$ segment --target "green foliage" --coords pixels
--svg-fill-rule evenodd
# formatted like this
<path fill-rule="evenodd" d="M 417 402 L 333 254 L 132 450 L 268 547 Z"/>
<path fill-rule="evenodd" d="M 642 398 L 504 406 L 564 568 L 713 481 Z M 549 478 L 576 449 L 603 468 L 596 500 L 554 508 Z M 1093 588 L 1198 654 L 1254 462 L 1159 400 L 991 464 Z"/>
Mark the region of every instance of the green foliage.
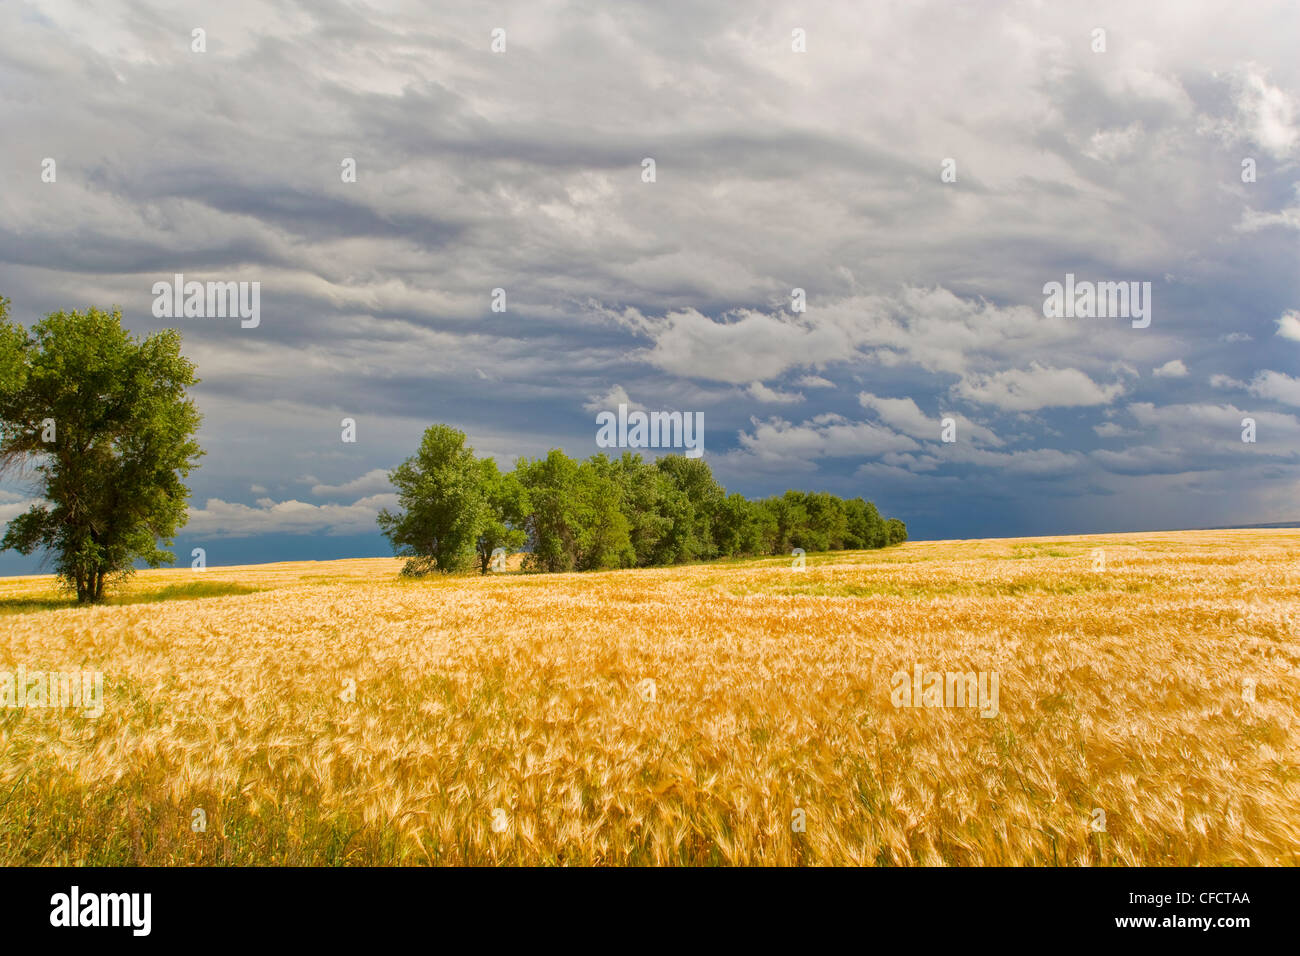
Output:
<path fill-rule="evenodd" d="M 787 554 L 797 546 L 811 551 L 821 550 L 815 546 L 809 547 L 810 529 L 808 515 L 804 506 L 803 495 L 797 491 L 789 490 L 783 496 L 766 499 L 764 504 L 775 524 L 775 533 L 772 553 Z"/>
<path fill-rule="evenodd" d="M 804 508 L 808 517 L 810 538 L 816 546 L 805 545 L 805 550 L 843 550 L 846 546 L 845 542 L 848 535 L 847 514 L 843 500 L 826 492 L 804 493 Z"/>
<path fill-rule="evenodd" d="M 493 458 L 479 460 L 480 475 L 479 479 L 486 508 L 478 534 L 476 545 L 480 573 L 487 574 L 495 550 L 500 547 L 507 553 L 517 551 L 526 543 L 527 535 L 523 527 L 524 516 L 528 514 L 527 495 L 516 474 L 501 474 Z"/>
<path fill-rule="evenodd" d="M 193 437 L 200 418 L 186 390 L 197 382 L 192 363 L 180 355 L 180 334 L 168 329 L 139 341 L 122 327 L 120 311 L 53 312 L 28 331 L 8 320 L 8 302 L 0 299 L 0 466 L 30 469 L 38 478 L 41 501 L 9 523 L 0 547 L 30 554 L 40 548 L 52 555 L 59 580 L 83 602 L 103 600 L 106 582 L 127 577 L 138 560 L 153 568 L 176 559 L 158 543 L 169 546 L 186 519 L 189 492 L 183 481 L 202 453 Z"/>
<path fill-rule="evenodd" d="M 763 535 L 759 520 L 759 508 L 738 493 L 732 493 L 720 502 L 714 516 L 713 537 L 719 553 L 723 555 L 753 554 L 764 553 L 769 549 L 763 543 Z"/>
<path fill-rule="evenodd" d="M 384 508 L 377 517 L 379 527 L 392 544 L 397 555 L 408 558 L 403 573 L 413 576 L 434 571 L 448 572 L 460 570 L 468 565 L 491 510 L 485 493 L 483 467 L 466 444 L 465 434 L 445 425 L 433 425 L 425 431 L 419 450 L 390 473 L 388 477 L 397 490 L 403 513 L 395 515 Z"/>
<path fill-rule="evenodd" d="M 621 489 L 623 510 L 628 522 L 628 533 L 633 552 L 633 565 L 647 566 L 655 563 L 660 550 L 660 543 L 672 530 L 672 519 L 666 513 L 662 503 L 666 487 L 663 476 L 657 468 L 644 462 L 639 455 L 625 451 L 615 465 L 615 470 Z"/>
<path fill-rule="evenodd" d="M 486 574 L 494 548 L 527 549 L 524 565 L 528 570 L 557 572 L 665 565 L 724 557 L 788 553 L 797 546 L 809 551 L 877 548 L 907 540 L 905 525 L 896 519 L 884 522 L 874 505 L 858 497 L 847 501 L 824 492 L 787 491 L 784 495 L 756 501 L 725 492 L 703 460 L 670 455 L 649 463 L 629 451 L 613 460 L 600 453 L 579 463 L 556 448 L 540 459 L 519 459 L 512 473 L 502 474 L 492 459 L 475 460 L 462 433 L 439 424 L 427 430 L 421 452 L 391 474 L 406 512 L 399 517 L 383 511 L 379 524 L 401 554 L 410 558 L 405 573 L 459 570 L 476 549 L 478 568 Z"/>
<path fill-rule="evenodd" d="M 657 549 L 655 564 L 673 564 L 713 558 L 718 554 L 713 534 L 715 520 L 725 500 L 725 492 L 712 476 L 710 468 L 703 460 L 671 455 L 657 459 L 655 466 L 662 478 L 662 512 L 671 522 Z"/>
<path fill-rule="evenodd" d="M 853 549 L 866 549 L 883 547 L 887 543 L 885 525 L 874 504 L 855 497 L 844 502 L 846 514 L 846 547 Z"/>
<path fill-rule="evenodd" d="M 578 517 L 579 527 L 575 565 L 580 570 L 599 570 L 634 566 L 636 557 L 630 534 L 631 523 L 625 511 L 620 468 L 602 453 L 581 463 L 577 470 Z"/>
<path fill-rule="evenodd" d="M 560 450 L 552 449 L 545 458 L 534 460 L 520 459 L 515 469 L 528 497 L 530 511 L 524 523 L 532 548 L 525 565 L 531 568 L 555 572 L 576 570 L 580 523 L 577 464 Z"/>

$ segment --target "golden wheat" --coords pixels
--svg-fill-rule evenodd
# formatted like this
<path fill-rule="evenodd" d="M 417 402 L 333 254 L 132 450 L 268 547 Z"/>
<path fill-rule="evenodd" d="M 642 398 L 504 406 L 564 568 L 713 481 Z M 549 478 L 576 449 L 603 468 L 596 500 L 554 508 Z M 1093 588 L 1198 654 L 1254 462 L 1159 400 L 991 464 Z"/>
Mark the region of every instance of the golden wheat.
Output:
<path fill-rule="evenodd" d="M 781 559 L 605 573 L 399 579 L 399 561 L 380 559 L 208 569 L 202 580 L 259 587 L 257 594 L 0 614 L 0 670 L 102 670 L 106 687 L 103 716 L 46 708 L 0 710 L 0 863 L 904 864 L 1296 864 L 1300 859 L 1300 534 L 1274 530 L 913 543 L 886 551 L 811 555 L 804 571 Z M 922 669 L 998 674 L 997 716 L 961 708 L 894 707 L 891 675 Z M 0 609 L 52 595 L 48 577 L 0 581 Z M 201 577 L 190 570 L 140 573 L 127 590 L 140 596 Z M 1104 549 L 1104 570 L 1094 570 L 1093 550 Z"/>

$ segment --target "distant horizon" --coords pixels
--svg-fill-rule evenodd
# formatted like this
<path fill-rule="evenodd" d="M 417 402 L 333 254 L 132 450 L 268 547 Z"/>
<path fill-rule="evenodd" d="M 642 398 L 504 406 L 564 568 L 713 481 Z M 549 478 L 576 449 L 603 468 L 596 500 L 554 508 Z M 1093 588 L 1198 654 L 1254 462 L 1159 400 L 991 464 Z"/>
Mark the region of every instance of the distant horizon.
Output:
<path fill-rule="evenodd" d="M 986 535 L 970 537 L 909 537 L 908 543 L 925 543 L 1020 539 L 1074 538 L 1111 535 L 1263 530 L 1300 530 L 1300 520 L 1293 522 L 1282 522 L 1265 524 L 1215 527 L 1160 528 L 1077 532 L 1063 532 L 1028 535 Z M 207 568 L 212 569 L 316 561 L 323 562 L 397 558 L 382 536 L 376 535 L 379 547 L 386 549 L 385 553 L 337 553 L 337 549 L 331 549 L 330 556 L 323 557 L 302 552 L 291 552 L 288 556 L 260 557 L 254 560 L 207 560 Z M 228 540 L 241 542 L 248 550 L 240 549 L 235 553 L 265 555 L 268 549 L 266 539 L 260 535 Z M 0 555 L 0 579 L 53 575 L 51 570 L 8 570 L 4 555 Z M 158 570 L 179 570 L 189 565 L 189 559 L 181 561 L 181 550 L 179 544 L 173 550 L 178 555 L 175 565 L 163 565 Z M 849 551 L 810 552 L 831 555 L 850 553 Z M 750 560 L 772 560 L 771 556 L 757 555 Z M 685 562 L 687 564 L 709 564 L 710 560 Z M 631 568 L 623 570 L 655 570 L 655 568 Z M 888 548 L 874 553 L 885 554 L 892 549 Z M 711 560 L 748 560 L 716 558 Z M 863 549 L 849 549 L 853 554 Z M 336 538 L 335 542 L 353 539 Z"/>

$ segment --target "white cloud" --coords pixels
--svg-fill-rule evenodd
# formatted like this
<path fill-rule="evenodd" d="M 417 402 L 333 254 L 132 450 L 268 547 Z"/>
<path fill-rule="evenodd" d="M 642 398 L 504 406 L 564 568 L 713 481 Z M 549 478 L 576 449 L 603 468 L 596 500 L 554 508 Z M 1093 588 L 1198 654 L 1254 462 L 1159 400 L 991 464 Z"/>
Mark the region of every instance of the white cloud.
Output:
<path fill-rule="evenodd" d="M 339 485 L 314 484 L 310 491 L 312 495 L 322 497 L 388 493 L 392 491 L 392 486 L 388 478 L 388 469 L 374 469 L 357 478 Z"/>
<path fill-rule="evenodd" d="M 1154 369 L 1152 373 L 1156 378 L 1181 378 L 1188 376 L 1188 370 L 1183 362 L 1177 359 L 1173 359 Z"/>
<path fill-rule="evenodd" d="M 1087 146 L 1083 151 L 1089 158 L 1109 163 L 1131 156 L 1138 147 L 1143 134 L 1143 127 L 1141 121 L 1135 121 L 1126 127 L 1096 131 L 1091 137 Z"/>
<path fill-rule="evenodd" d="M 693 309 L 668 313 L 661 322 L 654 347 L 644 354 L 645 360 L 659 368 L 677 375 L 741 385 L 760 379 L 776 378 L 790 368 L 849 359 L 859 345 L 848 332 L 829 325 L 816 326 L 801 317 L 742 310 L 736 313 L 733 321 L 717 322 Z"/>
<path fill-rule="evenodd" d="M 274 533 L 287 534 L 307 534 L 316 533 L 332 535 L 362 534 L 376 531 L 376 517 L 381 508 L 397 508 L 398 498 L 397 494 L 380 494 L 362 498 L 349 505 L 315 505 L 295 500 L 276 502 L 265 498 L 258 501 L 256 507 L 209 497 L 202 508 L 190 507 L 186 533 L 215 537 L 239 537 Z"/>
<path fill-rule="evenodd" d="M 754 381 L 746 389 L 746 393 L 751 397 L 760 402 L 778 404 L 792 404 L 804 401 L 805 397 L 800 393 L 785 392 L 769 388 L 759 381 Z"/>
<path fill-rule="evenodd" d="M 952 388 L 954 395 L 972 402 L 990 405 L 1003 409 L 1024 411 L 1053 407 L 1093 406 L 1107 404 L 1123 393 L 1123 384 L 1099 385 L 1081 371 L 1070 368 L 1062 369 L 1046 367 L 1034 363 L 1027 369 L 1012 369 L 987 375 L 973 375 L 965 377 Z"/>
<path fill-rule="evenodd" d="M 1253 66 L 1246 70 L 1239 87 L 1237 104 L 1245 135 L 1276 159 L 1284 159 L 1291 155 L 1300 141 L 1300 129 L 1296 126 L 1297 114 L 1295 102 L 1285 90 L 1273 84 Z"/>
<path fill-rule="evenodd" d="M 1281 337 L 1300 342 L 1300 310 L 1289 310 L 1277 320 L 1278 329 L 1276 334 Z"/>
<path fill-rule="evenodd" d="M 1260 212 L 1249 208 L 1243 212 L 1241 220 L 1234 228 L 1238 231 L 1247 233 L 1256 232 L 1273 226 L 1277 226 L 1287 229 L 1300 229 L 1300 207 L 1291 206 L 1274 213 Z"/>
<path fill-rule="evenodd" d="M 872 361 L 888 367 L 911 363 L 928 371 L 961 373 L 976 365 L 1000 365 L 1011 359 L 1039 353 L 1045 357 L 1071 345 L 1099 341 L 1086 324 L 1042 317 L 1041 306 L 998 306 L 977 297 L 959 296 L 945 288 L 906 286 L 894 294 L 823 296 L 815 312 L 799 314 L 738 309 L 716 319 L 693 309 L 671 311 L 661 317 L 604 312 L 605 318 L 654 339 L 653 346 L 638 353 L 642 360 L 670 374 L 740 385 L 774 379 L 793 369 Z"/>
<path fill-rule="evenodd" d="M 1103 438 L 1130 437 L 1138 433 L 1132 430 L 1126 429 L 1113 422 L 1104 422 L 1093 426 L 1093 430 L 1099 436 Z"/>
<path fill-rule="evenodd" d="M 1127 410 L 1141 430 L 1141 442 L 1124 449 L 1098 449 L 1089 453 L 1088 458 L 1112 474 L 1122 475 L 1220 473 L 1228 477 L 1245 462 L 1262 459 L 1270 460 L 1272 466 L 1282 466 L 1300 457 L 1300 422 L 1292 415 L 1263 411 L 1246 411 L 1232 405 L 1194 403 L 1160 406 L 1146 402 L 1129 405 Z M 1254 444 L 1241 442 L 1242 420 L 1247 417 L 1256 419 L 1260 440 Z"/>
<path fill-rule="evenodd" d="M 859 402 L 864 408 L 874 411 L 883 423 L 914 438 L 925 440 L 936 440 L 941 436 L 943 418 L 951 417 L 957 426 L 958 435 L 984 445 L 999 446 L 1004 443 L 989 429 L 975 423 L 959 413 L 947 412 L 933 418 L 926 415 L 911 398 L 883 398 L 864 391 L 859 396 Z"/>
<path fill-rule="evenodd" d="M 1233 227 L 1236 232 L 1253 233 L 1275 226 L 1287 229 L 1300 229 L 1300 201 L 1296 205 L 1286 206 L 1275 212 L 1263 212 L 1249 207 L 1243 211 L 1239 221 Z M 1300 182 L 1293 187 L 1298 201 L 1300 199 Z"/>
<path fill-rule="evenodd" d="M 764 464 L 802 464 L 806 466 L 815 460 L 827 458 L 869 458 L 893 451 L 913 451 L 921 448 L 915 440 L 884 427 L 864 422 L 855 422 L 838 415 L 826 414 L 796 425 L 778 418 L 763 421 L 752 419 L 753 432 L 740 432 L 739 439 L 740 449 L 722 457 Z"/>
<path fill-rule="evenodd" d="M 1182 446 L 1167 441 L 1165 450 L 1175 456 L 1182 450 L 1188 467 L 1194 464 L 1186 459 L 1185 451 L 1193 445 L 1222 446 L 1224 442 L 1235 452 L 1246 450 L 1257 452 L 1293 456 L 1300 453 L 1300 422 L 1291 414 L 1263 411 L 1247 411 L 1232 405 L 1219 405 L 1196 403 L 1157 406 L 1152 403 L 1134 403 L 1128 409 L 1140 426 L 1160 429 L 1170 437 L 1178 439 Z M 1242 417 L 1254 417 L 1260 428 L 1269 434 L 1270 441 L 1260 441 L 1255 447 L 1239 441 Z"/>
<path fill-rule="evenodd" d="M 798 379 L 795 384 L 802 387 L 809 388 L 835 388 L 835 383 L 821 376 L 810 374 Z"/>
<path fill-rule="evenodd" d="M 1212 375 L 1209 380 L 1211 387 L 1219 389 L 1243 389 L 1247 388 L 1247 384 L 1224 374 L 1217 373 Z"/>
<path fill-rule="evenodd" d="M 629 410 L 645 410 L 643 405 L 633 402 L 622 385 L 613 385 L 603 396 L 591 395 L 589 401 L 583 405 L 584 410 L 594 413 L 605 411 L 617 411 L 620 404 L 627 405 Z"/>
<path fill-rule="evenodd" d="M 1249 391 L 1256 396 L 1294 406 L 1300 406 L 1300 379 L 1273 370 L 1265 370 L 1256 374 L 1249 387 Z"/>

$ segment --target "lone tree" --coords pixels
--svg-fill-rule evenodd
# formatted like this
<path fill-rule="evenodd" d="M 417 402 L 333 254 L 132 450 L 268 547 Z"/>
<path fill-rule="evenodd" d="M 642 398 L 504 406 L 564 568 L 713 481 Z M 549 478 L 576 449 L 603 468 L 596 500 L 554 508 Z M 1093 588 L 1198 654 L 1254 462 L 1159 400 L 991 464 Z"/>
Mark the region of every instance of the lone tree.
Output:
<path fill-rule="evenodd" d="M 194 365 L 180 354 L 180 333 L 167 329 L 139 341 L 121 326 L 121 311 L 54 312 L 28 330 L 8 320 L 8 300 L 0 299 L 0 470 L 33 466 L 39 478 L 41 501 L 9 523 L 0 546 L 27 555 L 41 547 L 53 556 L 60 581 L 84 603 L 103 599 L 106 581 L 130 576 L 138 559 L 153 568 L 176 559 L 158 543 L 169 546 L 186 519 L 189 491 L 183 481 L 202 452 L 192 437 L 201 419 L 185 389 L 195 384 Z"/>
<path fill-rule="evenodd" d="M 385 509 L 378 514 L 378 525 L 393 546 L 397 555 L 409 558 L 402 571 L 407 575 L 420 575 L 434 571 L 449 572 L 463 569 L 470 561 L 488 512 L 488 503 L 484 494 L 482 466 L 466 443 L 466 434 L 445 425 L 435 425 L 426 429 L 418 452 L 391 472 L 388 477 L 397 490 L 402 513 L 395 514 Z"/>

